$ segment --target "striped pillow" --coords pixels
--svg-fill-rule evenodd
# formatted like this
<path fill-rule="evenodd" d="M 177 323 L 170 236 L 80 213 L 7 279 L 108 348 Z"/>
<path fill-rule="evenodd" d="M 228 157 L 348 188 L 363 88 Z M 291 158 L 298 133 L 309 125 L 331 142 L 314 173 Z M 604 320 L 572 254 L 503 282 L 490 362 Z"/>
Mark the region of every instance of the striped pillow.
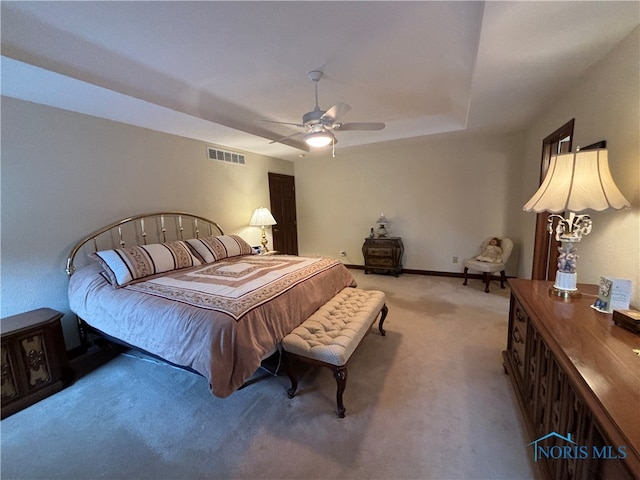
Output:
<path fill-rule="evenodd" d="M 99 251 L 93 254 L 93 258 L 100 263 L 113 286 L 118 287 L 124 286 L 133 281 L 152 275 L 194 266 L 202 265 L 200 261 L 192 254 L 188 246 L 182 241 L 175 242 L 137 246 L 119 249 Z"/>
<path fill-rule="evenodd" d="M 206 263 L 211 263 L 225 258 L 242 255 L 247 255 L 252 253 L 252 249 L 248 243 L 240 237 L 236 235 L 223 235 L 219 236 L 211 236 L 199 239 L 190 239 L 186 241 L 201 258 Z"/>

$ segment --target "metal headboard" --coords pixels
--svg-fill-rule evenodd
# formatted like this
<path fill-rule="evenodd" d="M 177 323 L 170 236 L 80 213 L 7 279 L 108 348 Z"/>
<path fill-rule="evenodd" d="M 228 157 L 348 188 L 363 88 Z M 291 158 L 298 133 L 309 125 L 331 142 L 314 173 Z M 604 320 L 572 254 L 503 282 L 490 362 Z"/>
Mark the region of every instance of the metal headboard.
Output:
<path fill-rule="evenodd" d="M 87 255 L 78 256 L 81 252 L 92 253 L 102 250 L 124 247 L 134 245 L 142 245 L 194 238 L 199 238 L 200 234 L 207 236 L 224 234 L 223 230 L 216 222 L 197 215 L 183 212 L 156 212 L 135 215 L 109 224 L 95 231 L 79 242 L 72 249 L 68 257 L 66 271 L 70 277 L 75 271 L 80 259 L 88 264 Z"/>

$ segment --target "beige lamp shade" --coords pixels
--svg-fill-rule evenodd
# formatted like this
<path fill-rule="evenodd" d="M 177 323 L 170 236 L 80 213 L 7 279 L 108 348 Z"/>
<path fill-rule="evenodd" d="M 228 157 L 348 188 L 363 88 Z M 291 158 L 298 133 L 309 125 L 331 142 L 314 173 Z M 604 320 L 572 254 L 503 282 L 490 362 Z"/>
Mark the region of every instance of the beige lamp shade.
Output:
<path fill-rule="evenodd" d="M 264 207 L 258 207 L 254 212 L 251 218 L 249 226 L 265 226 L 276 225 L 276 221 L 269 210 Z"/>
<path fill-rule="evenodd" d="M 614 182 L 609 169 L 607 150 L 599 149 L 559 155 L 552 157 L 548 171 L 542 184 L 530 200 L 524 205 L 523 210 L 527 212 L 545 212 L 558 213 L 566 211 L 578 213 L 588 210 L 601 211 L 611 208 L 615 209 L 630 208 L 630 203 L 622 194 Z"/>

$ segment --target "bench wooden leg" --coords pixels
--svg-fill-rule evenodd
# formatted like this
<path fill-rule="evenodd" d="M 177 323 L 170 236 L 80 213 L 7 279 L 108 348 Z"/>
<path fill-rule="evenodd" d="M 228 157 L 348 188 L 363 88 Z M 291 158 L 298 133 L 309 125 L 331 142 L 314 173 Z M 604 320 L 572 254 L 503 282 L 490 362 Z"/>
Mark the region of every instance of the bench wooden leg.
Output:
<path fill-rule="evenodd" d="M 388 312 L 388 308 L 385 303 L 382 308 L 381 310 L 382 314 L 380 319 L 379 322 L 378 328 L 382 336 L 385 336 L 386 334 L 385 330 L 383 328 L 383 323 L 386 317 Z"/>
<path fill-rule="evenodd" d="M 347 370 L 346 366 L 342 366 L 334 369 L 333 373 L 337 383 L 337 393 L 336 397 L 337 401 L 338 416 L 341 418 L 345 417 L 346 408 L 344 407 L 343 400 L 343 394 L 346 387 L 347 375 Z"/>
<path fill-rule="evenodd" d="M 290 389 L 287 390 L 288 398 L 292 398 L 296 395 L 295 394 L 297 387 L 297 379 L 293 376 L 290 375 L 289 377 L 291 381 L 292 385 Z"/>
<path fill-rule="evenodd" d="M 283 352 L 283 367 L 285 372 L 289 378 L 291 382 L 291 387 L 287 391 L 288 398 L 293 398 L 297 389 L 298 383 L 293 367 L 293 363 L 291 356 L 284 351 Z"/>

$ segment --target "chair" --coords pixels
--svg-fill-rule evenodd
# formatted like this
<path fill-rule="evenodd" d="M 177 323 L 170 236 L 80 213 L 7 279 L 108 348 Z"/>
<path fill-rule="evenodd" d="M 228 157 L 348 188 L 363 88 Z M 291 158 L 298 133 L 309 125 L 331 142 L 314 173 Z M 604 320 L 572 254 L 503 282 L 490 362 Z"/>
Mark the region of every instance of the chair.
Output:
<path fill-rule="evenodd" d="M 483 280 L 485 284 L 485 292 L 489 294 L 489 285 L 492 273 L 500 272 L 500 276 L 501 288 L 505 288 L 504 283 L 506 280 L 505 266 L 513 249 L 513 241 L 507 237 L 500 239 L 500 246 L 502 249 L 502 261 L 497 263 L 478 260 L 475 258 L 484 251 L 493 237 L 488 237 L 482 244 L 480 250 L 476 256 L 464 260 L 464 280 L 463 285 L 467 285 L 467 275 L 469 269 L 482 272 Z"/>

